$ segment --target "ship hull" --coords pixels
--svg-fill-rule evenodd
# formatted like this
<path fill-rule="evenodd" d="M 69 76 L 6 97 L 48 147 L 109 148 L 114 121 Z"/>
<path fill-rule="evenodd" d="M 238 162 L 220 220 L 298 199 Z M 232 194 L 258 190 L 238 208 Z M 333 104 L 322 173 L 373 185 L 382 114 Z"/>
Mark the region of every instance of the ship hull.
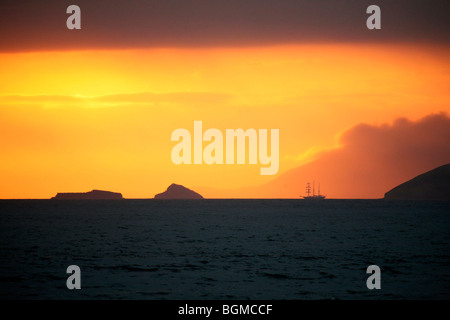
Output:
<path fill-rule="evenodd" d="M 302 197 L 306 200 L 321 200 L 325 199 L 325 196 L 320 195 L 318 196 L 310 196 Z"/>

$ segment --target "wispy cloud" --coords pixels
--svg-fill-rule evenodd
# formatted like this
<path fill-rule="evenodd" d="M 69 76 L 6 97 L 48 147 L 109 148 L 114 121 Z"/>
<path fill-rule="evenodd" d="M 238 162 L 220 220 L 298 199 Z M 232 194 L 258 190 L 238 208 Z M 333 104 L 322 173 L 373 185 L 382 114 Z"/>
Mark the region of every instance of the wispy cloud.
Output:
<path fill-rule="evenodd" d="M 197 105 L 200 107 L 204 105 L 213 105 L 227 102 L 232 96 L 228 94 L 208 92 L 178 92 L 160 93 L 143 92 L 139 93 L 130 93 L 96 96 L 91 97 L 87 96 L 55 95 L 0 95 L 0 105 L 10 105 L 56 107 L 110 107 L 128 105 L 142 106 L 163 105 L 189 105 L 187 106 Z"/>

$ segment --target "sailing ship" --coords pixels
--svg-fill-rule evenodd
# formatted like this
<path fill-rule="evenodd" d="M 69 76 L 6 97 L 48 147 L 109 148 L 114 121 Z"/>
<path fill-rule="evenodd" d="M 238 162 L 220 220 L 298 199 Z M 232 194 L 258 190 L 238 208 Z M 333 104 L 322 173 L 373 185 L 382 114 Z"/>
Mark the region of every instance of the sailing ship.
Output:
<path fill-rule="evenodd" d="M 320 184 L 319 182 L 318 193 L 316 196 L 315 191 L 314 182 L 313 180 L 312 196 L 311 193 L 311 187 L 309 182 L 307 183 L 306 188 L 306 192 L 307 196 L 305 196 L 302 198 L 309 200 L 321 200 L 326 198 L 326 196 L 320 194 Z"/>

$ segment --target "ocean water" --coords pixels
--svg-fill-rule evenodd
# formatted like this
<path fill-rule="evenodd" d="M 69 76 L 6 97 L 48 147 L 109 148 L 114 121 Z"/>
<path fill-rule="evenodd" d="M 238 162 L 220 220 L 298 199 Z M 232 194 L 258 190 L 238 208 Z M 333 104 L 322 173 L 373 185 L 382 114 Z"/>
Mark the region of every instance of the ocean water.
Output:
<path fill-rule="evenodd" d="M 300 200 L 116 200 L 100 201 L 0 200 L 0 299 L 177 299 L 276 299 L 450 299 L 450 202 L 419 202 L 372 200 L 330 200 L 315 202 Z M 67 275 L 66 270 L 69 265 L 78 265 L 81 270 L 81 290 L 69 290 L 66 286 Z M 365 272 L 369 265 L 378 265 L 381 270 L 381 289 L 369 290 L 365 283 L 370 275 Z"/>

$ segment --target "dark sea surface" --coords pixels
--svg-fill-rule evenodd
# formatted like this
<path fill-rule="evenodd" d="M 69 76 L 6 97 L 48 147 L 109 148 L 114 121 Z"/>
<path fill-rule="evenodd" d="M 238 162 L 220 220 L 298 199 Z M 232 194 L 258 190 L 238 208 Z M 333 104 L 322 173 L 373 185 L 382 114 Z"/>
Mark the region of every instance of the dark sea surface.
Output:
<path fill-rule="evenodd" d="M 0 299 L 207 299 L 450 299 L 450 202 L 418 202 L 375 200 L 330 200 L 321 201 L 291 200 L 53 200 L 0 200 Z M 66 286 L 67 275 L 66 270 L 69 265 L 78 265 L 81 270 L 81 290 L 69 290 Z M 369 290 L 365 283 L 370 275 L 365 272 L 369 265 L 378 265 L 381 269 L 381 290 Z"/>

